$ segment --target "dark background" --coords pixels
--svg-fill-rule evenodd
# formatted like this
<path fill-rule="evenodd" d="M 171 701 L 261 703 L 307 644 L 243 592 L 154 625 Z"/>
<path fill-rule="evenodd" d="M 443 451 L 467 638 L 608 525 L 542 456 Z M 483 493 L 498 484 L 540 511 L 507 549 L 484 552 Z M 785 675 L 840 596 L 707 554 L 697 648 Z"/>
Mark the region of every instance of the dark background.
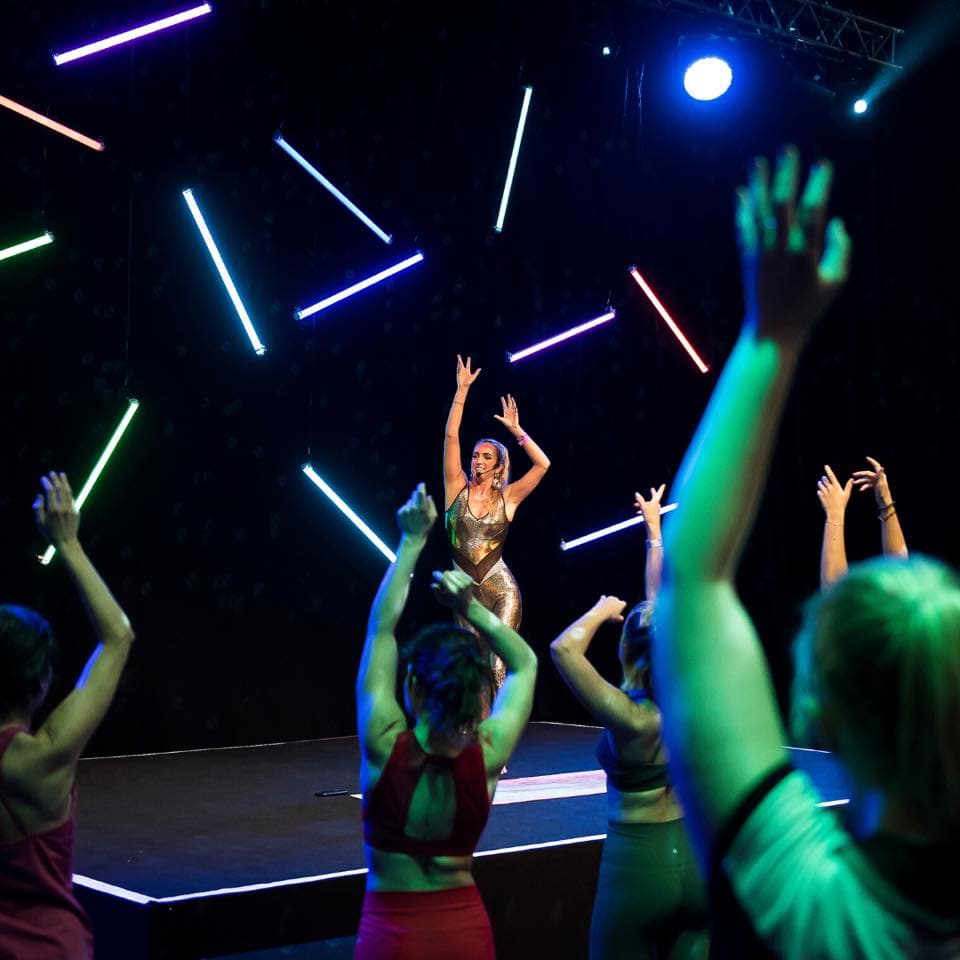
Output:
<path fill-rule="evenodd" d="M 731 219 L 732 194 L 751 155 L 794 139 L 808 159 L 827 153 L 838 167 L 834 206 L 855 239 L 854 279 L 812 340 L 788 409 L 766 499 L 741 569 L 740 589 L 765 638 L 781 694 L 789 681 L 788 645 L 801 600 L 816 587 L 822 517 L 814 487 L 826 461 L 844 478 L 869 452 L 887 466 L 910 547 L 956 560 L 960 524 L 954 491 L 958 373 L 955 108 L 952 49 L 915 28 L 912 66 L 861 119 L 848 108 L 880 68 L 801 55 L 757 39 L 721 40 L 737 71 L 733 90 L 718 104 L 694 104 L 679 89 L 684 58 L 710 33 L 710 21 L 618 3 L 440 5 L 261 2 L 215 3 L 215 13 L 188 27 L 58 69 L 49 54 L 189 5 L 9 1 L 0 38 L 0 92 L 107 141 L 100 155 L 0 110 L 0 248 L 51 229 L 54 245 L 0 264 L 3 375 L 2 598 L 37 606 L 51 617 L 64 645 L 61 693 L 90 649 L 91 636 L 59 563 L 41 568 L 29 508 L 42 470 L 66 469 L 78 490 L 133 394 L 143 406 L 83 511 L 82 540 L 132 618 L 139 640 L 116 704 L 92 746 L 93 753 L 135 752 L 349 734 L 354 726 L 352 687 L 367 611 L 385 561 L 298 471 L 306 458 L 388 542 L 395 542 L 394 511 L 420 479 L 440 495 L 440 449 L 458 351 L 484 368 L 467 405 L 462 442 L 504 432 L 492 418 L 505 391 L 518 397 L 522 424 L 553 458 L 552 472 L 520 511 L 505 554 L 524 591 L 524 632 L 543 658 L 535 718 L 584 720 L 548 663 L 548 641 L 604 591 L 635 601 L 642 590 L 642 529 L 563 554 L 558 542 L 631 515 L 632 491 L 671 480 L 736 333 L 742 305 Z M 268 352 L 254 356 L 179 193 L 194 189 Z M 271 142 L 278 128 L 395 239 L 386 248 Z M 291 312 L 418 250 L 425 263 L 300 325 Z M 712 367 L 701 376 L 628 277 L 627 265 L 638 263 Z M 614 324 L 510 368 L 503 355 L 601 313 L 609 300 L 620 312 Z M 535 90 L 504 234 L 492 232 L 525 83 Z M 426 588 L 429 570 L 447 562 L 438 529 L 415 581 L 402 635 L 437 616 Z M 862 499 L 848 511 L 848 551 L 853 560 L 879 548 L 875 509 Z M 859 11 L 911 29 L 915 5 L 862 2 Z M 613 671 L 614 630 L 597 637 L 597 661 Z M 948 37 L 957 15 L 933 32 Z"/>

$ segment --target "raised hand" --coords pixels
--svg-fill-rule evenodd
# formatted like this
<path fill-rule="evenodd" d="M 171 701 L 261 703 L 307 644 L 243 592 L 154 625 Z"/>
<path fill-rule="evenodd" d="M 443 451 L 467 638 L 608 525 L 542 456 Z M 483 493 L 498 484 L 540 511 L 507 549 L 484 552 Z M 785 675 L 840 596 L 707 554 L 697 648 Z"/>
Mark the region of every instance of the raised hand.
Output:
<path fill-rule="evenodd" d="M 640 492 L 635 492 L 635 501 L 634 506 L 637 513 L 642 515 L 647 528 L 659 526 L 661 502 L 665 489 L 665 484 L 661 484 L 658 488 L 650 487 L 650 499 L 645 499 Z"/>
<path fill-rule="evenodd" d="M 624 618 L 622 614 L 626 606 L 626 602 L 614 596 L 601 595 L 601 596 L 592 609 L 591 613 L 606 622 L 621 623 Z"/>
<path fill-rule="evenodd" d="M 888 478 L 883 467 L 877 460 L 869 456 L 865 457 L 872 469 L 855 471 L 852 476 L 853 484 L 861 493 L 871 489 L 874 491 L 877 506 L 883 507 L 888 506 L 892 501 Z"/>
<path fill-rule="evenodd" d="M 52 545 L 58 547 L 63 544 L 77 539 L 79 522 L 79 515 L 66 474 L 51 472 L 46 476 L 41 478 L 40 482 L 43 489 L 37 496 L 33 504 L 34 519 L 41 535 Z"/>
<path fill-rule="evenodd" d="M 420 483 L 413 492 L 410 498 L 397 512 L 397 521 L 402 533 L 408 535 L 425 537 L 437 518 L 437 509 L 431 496 L 426 493 L 425 483 Z"/>
<path fill-rule="evenodd" d="M 457 368 L 456 375 L 458 388 L 467 387 L 473 384 L 480 373 L 482 368 L 477 368 L 476 372 L 471 369 L 471 359 L 469 355 L 465 365 L 460 354 L 457 354 Z"/>
<path fill-rule="evenodd" d="M 521 432 L 519 424 L 519 417 L 518 408 L 515 399 L 509 394 L 505 397 L 501 397 L 502 411 L 502 415 L 494 415 L 494 418 L 504 425 L 510 432 L 516 435 Z"/>
<path fill-rule="evenodd" d="M 851 242 L 841 219 L 825 221 L 834 168 L 824 159 L 813 165 L 798 205 L 796 199 L 799 177 L 799 152 L 790 145 L 779 154 L 771 188 L 768 162 L 763 158 L 755 159 L 747 186 L 738 189 L 736 222 L 741 255 L 748 322 L 754 324 L 760 335 L 794 339 L 803 337 L 844 285 L 849 272 Z"/>
<path fill-rule="evenodd" d="M 465 616 L 468 605 L 473 597 L 473 580 L 465 573 L 457 569 L 452 569 L 444 572 L 434 571 L 433 576 L 434 582 L 431 587 L 433 594 L 441 604 Z"/>
<path fill-rule="evenodd" d="M 829 465 L 824 465 L 825 474 L 818 480 L 817 495 L 823 508 L 828 521 L 842 523 L 847 505 L 853 488 L 854 481 L 853 476 L 842 486 Z"/>

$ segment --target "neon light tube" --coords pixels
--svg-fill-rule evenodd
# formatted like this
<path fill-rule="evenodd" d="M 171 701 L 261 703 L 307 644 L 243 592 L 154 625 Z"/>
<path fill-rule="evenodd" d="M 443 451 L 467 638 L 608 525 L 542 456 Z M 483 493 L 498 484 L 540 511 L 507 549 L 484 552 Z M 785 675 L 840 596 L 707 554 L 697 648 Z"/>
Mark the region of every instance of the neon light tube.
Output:
<path fill-rule="evenodd" d="M 582 536 L 570 541 L 561 541 L 560 547 L 563 552 L 585 544 L 643 523 L 643 516 L 637 516 Z M 660 515 L 676 510 L 679 503 L 671 503 L 660 508 Z"/>
<path fill-rule="evenodd" d="M 302 471 L 367 538 L 391 563 L 395 562 L 397 556 L 325 481 L 316 472 L 310 462 L 302 465 Z"/>
<path fill-rule="evenodd" d="M 383 230 L 332 183 L 326 178 L 296 150 L 290 145 L 280 133 L 275 133 L 274 142 L 307 172 L 323 186 L 353 214 L 388 245 L 392 242 L 392 236 Z"/>
<path fill-rule="evenodd" d="M 507 354 L 508 361 L 513 363 L 590 330 L 615 318 L 616 314 L 615 310 L 610 310 L 606 314 L 567 330 L 548 339 L 516 352 Z"/>
<path fill-rule="evenodd" d="M 701 373 L 707 373 L 709 368 L 703 361 L 649 286 L 634 265 L 629 271 L 631 275 L 646 295 L 654 307 L 669 327 L 699 369 Z"/>
<path fill-rule="evenodd" d="M 4 249 L 0 249 L 0 261 L 2 261 L 49 244 L 53 242 L 53 235 L 48 231 L 40 236 Z"/>
<path fill-rule="evenodd" d="M 53 53 L 53 59 L 56 65 L 60 66 L 163 30 L 211 13 L 212 9 L 209 3 L 204 4 L 140 26 L 62 53 Z"/>
<path fill-rule="evenodd" d="M 0 95 L 0 105 L 45 127 L 96 151 L 101 152 L 105 149 L 105 144 L 101 141 L 95 140 L 4 96 Z"/>
<path fill-rule="evenodd" d="M 137 399 L 129 399 L 127 409 L 76 498 L 75 502 L 77 509 L 81 510 L 123 435 L 141 405 Z M 53 545 L 49 545 L 44 553 L 38 558 L 41 564 L 48 566 L 57 550 Z"/>
<path fill-rule="evenodd" d="M 510 160 L 495 229 L 496 233 L 502 232 L 505 220 L 506 212 L 524 130 L 530 102 L 533 90 L 532 86 L 525 86 L 524 91 L 524 96 Z"/>
<path fill-rule="evenodd" d="M 193 195 L 193 191 L 188 189 L 182 192 L 185 199 L 202 237 L 241 322 L 255 352 L 259 356 L 263 356 L 266 351 L 266 347 L 260 340 L 239 295 Z"/>
<path fill-rule="evenodd" d="M 424 258 L 422 253 L 418 252 L 416 254 L 388 268 L 310 306 L 293 311 L 295 318 L 299 320 L 305 319 L 329 307 L 414 265 L 421 262 Z"/>

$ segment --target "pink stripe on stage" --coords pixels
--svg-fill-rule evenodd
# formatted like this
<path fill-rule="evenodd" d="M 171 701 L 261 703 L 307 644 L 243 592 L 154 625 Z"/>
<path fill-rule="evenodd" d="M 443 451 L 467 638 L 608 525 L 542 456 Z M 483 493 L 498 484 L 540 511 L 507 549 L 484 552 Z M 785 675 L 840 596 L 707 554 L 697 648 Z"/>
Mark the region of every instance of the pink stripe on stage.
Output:
<path fill-rule="evenodd" d="M 497 787 L 493 805 L 509 804 L 594 795 L 604 793 L 606 789 L 606 775 L 602 770 L 598 769 L 522 778 L 516 778 L 501 780 Z"/>

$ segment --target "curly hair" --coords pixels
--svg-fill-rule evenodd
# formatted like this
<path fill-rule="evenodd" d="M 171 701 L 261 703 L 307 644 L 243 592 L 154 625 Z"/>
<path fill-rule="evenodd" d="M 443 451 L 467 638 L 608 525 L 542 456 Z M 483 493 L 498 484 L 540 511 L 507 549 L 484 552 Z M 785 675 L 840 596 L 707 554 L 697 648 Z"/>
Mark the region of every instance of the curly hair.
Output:
<path fill-rule="evenodd" d="M 914 555 L 909 559 L 880 558 L 851 567 L 847 575 L 808 603 L 804 622 L 796 640 L 792 723 L 795 735 L 803 735 L 812 728 L 829 731 L 835 748 L 861 782 L 904 798 L 937 828 L 956 835 L 960 826 L 960 578 L 942 562 Z"/>
<path fill-rule="evenodd" d="M 483 716 L 484 703 L 488 702 L 492 688 L 492 676 L 488 660 L 481 652 L 475 636 L 467 630 L 450 624 L 436 624 L 420 630 L 404 648 L 403 656 L 419 689 L 430 726 L 437 731 L 448 733 L 475 732 Z"/>
<path fill-rule="evenodd" d="M 16 713 L 29 713 L 38 706 L 45 693 L 52 673 L 56 644 L 48 621 L 31 609 L 17 605 L 5 604 L 0 606 L 0 718 L 7 718 Z"/>

